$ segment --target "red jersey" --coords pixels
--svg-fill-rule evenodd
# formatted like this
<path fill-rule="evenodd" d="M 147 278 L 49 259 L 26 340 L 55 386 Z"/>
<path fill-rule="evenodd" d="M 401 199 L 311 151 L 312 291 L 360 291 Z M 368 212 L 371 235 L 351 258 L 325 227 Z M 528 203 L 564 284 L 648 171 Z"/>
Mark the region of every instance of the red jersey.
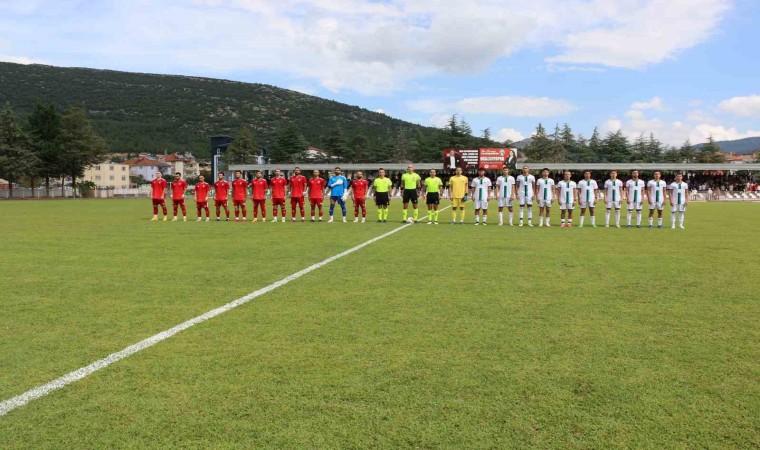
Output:
<path fill-rule="evenodd" d="M 211 185 L 205 182 L 195 184 L 195 198 L 197 202 L 207 202 L 208 194 L 211 188 Z"/>
<path fill-rule="evenodd" d="M 284 199 L 286 195 L 285 192 L 286 192 L 287 180 L 283 177 L 275 177 L 271 179 L 270 184 L 272 188 L 272 195 L 271 195 L 273 199 Z"/>
<path fill-rule="evenodd" d="M 359 199 L 367 197 L 366 196 L 369 185 L 368 181 L 365 179 L 359 179 L 361 180 L 356 180 L 351 183 L 351 188 L 353 192 L 353 196 L 355 199 L 359 198 Z"/>
<path fill-rule="evenodd" d="M 232 182 L 232 190 L 233 200 L 242 201 L 246 200 L 248 183 L 245 179 L 237 179 Z"/>
<path fill-rule="evenodd" d="M 252 198 L 255 200 L 266 200 L 266 191 L 268 187 L 268 183 L 264 178 L 258 179 L 258 178 L 253 180 L 251 184 L 252 186 Z"/>
<path fill-rule="evenodd" d="M 217 181 L 214 185 L 215 189 L 215 200 L 224 201 L 228 201 L 228 196 L 230 185 L 226 180 Z"/>
<path fill-rule="evenodd" d="M 184 199 L 187 188 L 187 184 L 185 180 L 175 181 L 171 182 L 172 200 L 179 200 Z"/>
<path fill-rule="evenodd" d="M 163 178 L 159 178 L 152 181 L 151 180 L 152 198 L 155 199 L 163 199 L 165 196 L 165 191 L 167 186 L 167 182 Z"/>
<path fill-rule="evenodd" d="M 300 175 L 291 177 L 289 181 L 291 189 L 291 198 L 300 198 L 304 197 L 304 193 L 306 186 L 307 180 L 303 175 Z"/>
<path fill-rule="evenodd" d="M 310 178 L 308 181 L 309 194 L 309 198 L 318 199 L 324 198 L 325 180 L 319 177 L 314 178 Z"/>

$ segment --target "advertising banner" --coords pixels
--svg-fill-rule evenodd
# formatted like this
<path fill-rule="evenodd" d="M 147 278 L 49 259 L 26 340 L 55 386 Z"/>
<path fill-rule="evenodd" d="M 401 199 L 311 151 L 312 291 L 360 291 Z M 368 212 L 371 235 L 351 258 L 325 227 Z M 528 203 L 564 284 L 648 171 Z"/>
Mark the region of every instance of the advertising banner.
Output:
<path fill-rule="evenodd" d="M 507 148 L 456 149 L 449 148 L 443 150 L 443 168 L 452 170 L 458 167 L 466 171 L 481 168 L 491 171 L 495 171 L 502 170 L 505 166 L 514 170 L 516 166 L 517 154 L 515 149 Z"/>

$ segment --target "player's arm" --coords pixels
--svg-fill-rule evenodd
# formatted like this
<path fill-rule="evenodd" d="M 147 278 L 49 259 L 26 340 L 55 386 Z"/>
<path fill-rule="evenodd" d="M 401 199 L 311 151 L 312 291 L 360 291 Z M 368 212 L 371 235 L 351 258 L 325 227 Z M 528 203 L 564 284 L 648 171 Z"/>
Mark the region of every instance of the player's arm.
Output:
<path fill-rule="evenodd" d="M 690 191 L 688 185 L 687 186 L 685 190 L 686 191 L 684 197 L 684 207 L 685 207 L 689 204 L 690 198 Z"/>
<path fill-rule="evenodd" d="M 675 192 L 670 185 L 666 187 L 666 191 L 667 193 L 670 206 L 673 207 L 674 205 L 673 197 Z"/>

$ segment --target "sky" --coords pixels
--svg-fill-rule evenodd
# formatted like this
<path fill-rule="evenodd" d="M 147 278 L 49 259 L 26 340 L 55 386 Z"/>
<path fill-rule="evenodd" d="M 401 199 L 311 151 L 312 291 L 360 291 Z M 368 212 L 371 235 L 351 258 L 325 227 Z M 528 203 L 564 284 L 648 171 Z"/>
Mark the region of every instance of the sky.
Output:
<path fill-rule="evenodd" d="M 466 119 L 476 135 L 488 128 L 495 139 L 519 140 L 531 135 L 539 121 L 549 128 L 566 123 L 588 138 L 596 126 L 603 133 L 620 129 L 630 137 L 651 133 L 667 144 L 679 146 L 687 139 L 699 144 L 711 135 L 718 141 L 760 136 L 760 1 L 751 0 L 397 0 L 0 0 L 0 61 L 211 77 L 270 84 L 362 107 L 424 125 L 442 126 L 453 113 Z"/>

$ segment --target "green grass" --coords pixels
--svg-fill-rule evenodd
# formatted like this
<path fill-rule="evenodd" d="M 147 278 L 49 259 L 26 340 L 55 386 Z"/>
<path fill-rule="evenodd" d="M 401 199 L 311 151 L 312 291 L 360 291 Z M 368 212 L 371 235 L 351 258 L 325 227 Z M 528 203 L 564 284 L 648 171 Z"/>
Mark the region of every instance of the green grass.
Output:
<path fill-rule="evenodd" d="M 760 204 L 691 204 L 684 230 L 566 229 L 414 225 L 232 311 L 193 328 L 0 418 L 0 448 L 225 447 L 420 447 L 424 448 L 549 447 L 747 448 L 760 446 L 760 268 L 757 262 Z M 7 399 L 401 225 L 397 224 L 317 224 L 151 223 L 146 200 L 0 202 L 0 285 L 3 293 L 0 320 L 0 400 Z M 390 211 L 394 219 L 401 214 L 397 200 Z"/>

